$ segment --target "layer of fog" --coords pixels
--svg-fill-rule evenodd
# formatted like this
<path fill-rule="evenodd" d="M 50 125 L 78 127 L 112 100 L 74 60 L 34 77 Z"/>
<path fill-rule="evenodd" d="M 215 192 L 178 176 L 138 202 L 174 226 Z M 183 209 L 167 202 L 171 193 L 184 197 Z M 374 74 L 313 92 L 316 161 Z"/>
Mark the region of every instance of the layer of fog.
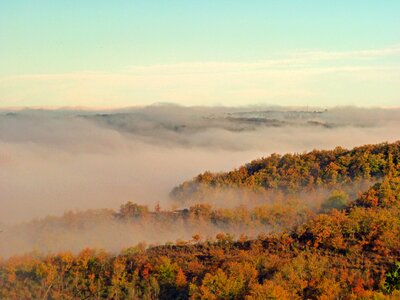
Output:
<path fill-rule="evenodd" d="M 233 188 L 220 189 L 207 194 L 207 198 L 188 199 L 183 206 L 192 208 L 165 211 L 162 206 L 160 212 L 149 211 L 144 213 L 139 217 L 127 216 L 109 209 L 102 209 L 83 211 L 67 212 L 60 216 L 50 216 L 6 227 L 0 235 L 0 257 L 6 258 L 13 255 L 21 255 L 26 253 L 35 252 L 42 254 L 70 251 L 77 253 L 86 248 L 102 249 L 112 253 L 117 253 L 126 248 L 132 247 L 140 243 L 148 246 L 183 241 L 188 242 L 192 241 L 194 235 L 200 234 L 202 239 L 213 239 L 219 232 L 229 233 L 236 238 L 244 235 L 250 238 L 254 238 L 261 234 L 289 230 L 302 223 L 317 213 L 323 212 L 333 208 L 328 199 L 338 193 L 336 187 L 322 188 L 290 195 L 279 191 L 255 191 Z M 364 180 L 340 186 L 340 194 L 345 196 L 345 201 L 349 203 L 370 187 L 376 180 Z M 208 205 L 214 211 L 207 217 L 197 216 L 191 209 L 200 202 Z"/>
<path fill-rule="evenodd" d="M 327 110 L 304 108 L 252 107 L 231 108 L 183 107 L 168 105 L 160 105 L 118 111 L 96 112 L 66 110 L 48 111 L 43 110 L 3 111 L 0 115 L 0 221 L 4 225 L 53 214 L 59 215 L 69 209 L 116 208 L 123 202 L 130 201 L 152 205 L 158 202 L 165 206 L 169 206 L 168 193 L 177 184 L 207 170 L 216 171 L 229 170 L 251 160 L 271 153 L 300 152 L 317 148 L 329 149 L 338 146 L 350 147 L 364 144 L 396 140 L 400 138 L 400 109 L 366 109 L 349 107 Z"/>
<path fill-rule="evenodd" d="M 198 221 L 186 222 L 182 218 L 161 222 L 156 222 L 148 220 L 129 221 L 117 220 L 107 211 L 97 210 L 99 211 L 69 212 L 60 217 L 49 217 L 12 226 L 3 231 L 0 237 L 0 257 L 5 258 L 14 255 L 20 255 L 32 252 L 43 254 L 69 251 L 76 253 L 86 248 L 102 249 L 116 254 L 123 249 L 135 246 L 141 243 L 149 246 L 182 241 L 190 241 L 195 234 L 200 234 L 202 239 L 214 238 L 220 232 L 229 233 L 238 238 L 242 233 L 254 237 L 269 230 L 269 226 L 261 224 L 255 228 L 241 224 L 234 226 L 220 226 L 202 220 Z"/>

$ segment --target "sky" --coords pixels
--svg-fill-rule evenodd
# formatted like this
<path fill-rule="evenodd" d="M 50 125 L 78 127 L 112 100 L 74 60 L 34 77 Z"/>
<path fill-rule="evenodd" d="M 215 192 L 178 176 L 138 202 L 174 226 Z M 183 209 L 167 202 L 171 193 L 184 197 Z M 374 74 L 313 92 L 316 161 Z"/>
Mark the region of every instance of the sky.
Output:
<path fill-rule="evenodd" d="M 337 106 L 343 105 L 400 107 L 400 1 L 342 0 L 335 1 L 305 0 L 278 1 L 260 0 L 168 0 L 141 1 L 73 0 L 0 0 L 0 107 L 121 107 L 170 102 L 186 105 L 256 105 Z"/>

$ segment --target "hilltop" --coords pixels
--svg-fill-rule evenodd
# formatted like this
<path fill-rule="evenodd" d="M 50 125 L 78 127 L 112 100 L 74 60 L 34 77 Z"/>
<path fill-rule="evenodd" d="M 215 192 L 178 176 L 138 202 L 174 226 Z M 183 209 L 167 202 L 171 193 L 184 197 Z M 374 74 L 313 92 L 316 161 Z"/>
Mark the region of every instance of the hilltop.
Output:
<path fill-rule="evenodd" d="M 228 187 L 249 189 L 268 197 L 276 193 L 272 203 L 266 198 L 263 206 L 218 208 L 202 203 L 183 209 L 164 211 L 158 206 L 153 211 L 144 206 L 132 203 L 123 204 L 118 212 L 104 211 L 103 215 L 130 224 L 139 224 L 136 230 L 144 229 L 152 223 L 160 230 L 174 222 L 186 227 L 196 227 L 200 230 L 190 238 L 171 243 L 147 247 L 143 244 L 128 248 L 117 255 L 98 250 L 87 249 L 77 254 L 66 252 L 55 254 L 33 254 L 10 258 L 0 263 L 0 297 L 7 299 L 31 298 L 36 295 L 46 299 L 110 298 L 115 299 L 296 299 L 397 299 L 400 295 L 400 143 L 359 146 L 351 150 L 339 148 L 329 151 L 314 151 L 302 154 L 275 155 L 254 161 L 234 171 L 216 174 L 204 173 L 174 189 L 173 195 L 206 196 Z M 304 196 L 322 188 L 330 190 L 318 205 L 304 208 Z M 254 237 L 239 233 L 244 228 L 258 228 L 263 224 L 276 229 L 261 231 Z M 201 232 L 206 224 L 218 225 L 221 231 L 212 238 Z M 369 186 L 355 197 L 346 191 L 352 186 L 360 188 L 368 182 Z"/>

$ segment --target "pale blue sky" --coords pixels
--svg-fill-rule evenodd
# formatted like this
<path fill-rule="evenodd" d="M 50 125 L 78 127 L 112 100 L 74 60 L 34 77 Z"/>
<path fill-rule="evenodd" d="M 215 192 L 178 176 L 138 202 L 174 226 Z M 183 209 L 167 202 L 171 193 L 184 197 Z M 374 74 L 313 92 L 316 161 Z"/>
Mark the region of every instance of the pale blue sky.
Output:
<path fill-rule="evenodd" d="M 167 1 L 45 0 L 8 1 L 0 0 L 0 106 L 127 106 L 160 102 L 174 102 L 187 105 L 208 104 L 240 105 L 253 104 L 319 105 L 400 106 L 400 1 L 358 1 L 346 0 L 331 1 L 203 0 Z"/>

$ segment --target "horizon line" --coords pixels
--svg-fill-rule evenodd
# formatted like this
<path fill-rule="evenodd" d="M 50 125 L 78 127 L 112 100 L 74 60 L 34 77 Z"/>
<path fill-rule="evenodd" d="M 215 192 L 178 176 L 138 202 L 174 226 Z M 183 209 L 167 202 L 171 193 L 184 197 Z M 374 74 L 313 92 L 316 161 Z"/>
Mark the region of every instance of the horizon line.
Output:
<path fill-rule="evenodd" d="M 216 104 L 214 105 L 188 105 L 170 102 L 157 102 L 149 104 L 141 104 L 125 106 L 97 106 L 81 105 L 65 106 L 49 105 L 27 106 L 0 106 L 0 111 L 12 111 L 35 110 L 58 111 L 68 110 L 75 111 L 97 111 L 104 110 L 108 111 L 123 110 L 151 107 L 169 107 L 196 108 L 273 108 L 271 107 L 280 108 L 294 108 L 299 109 L 303 108 L 308 109 L 329 109 L 348 108 L 371 109 L 377 109 L 392 110 L 400 109 L 400 105 L 396 106 L 390 106 L 367 105 L 363 106 L 357 105 L 328 105 L 320 106 L 303 104 L 305 105 L 294 105 L 264 104 L 233 105 Z"/>

